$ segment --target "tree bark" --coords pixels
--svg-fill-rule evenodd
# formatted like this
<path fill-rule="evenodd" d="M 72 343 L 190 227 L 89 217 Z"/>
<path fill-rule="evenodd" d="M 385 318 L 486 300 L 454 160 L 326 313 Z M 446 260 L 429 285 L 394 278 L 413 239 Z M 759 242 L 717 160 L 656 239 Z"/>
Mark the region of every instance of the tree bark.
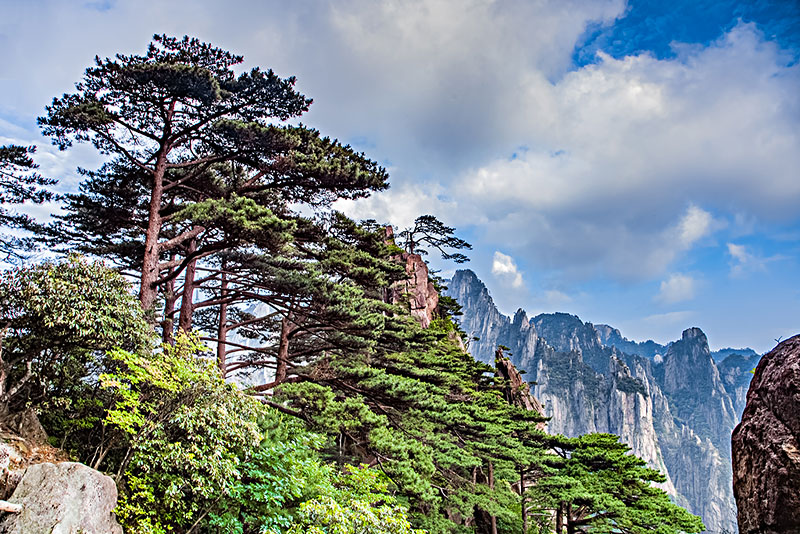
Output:
<path fill-rule="evenodd" d="M 174 279 L 171 279 L 166 285 L 164 293 L 165 300 L 164 311 L 164 317 L 162 323 L 162 337 L 164 344 L 174 344 L 174 322 L 175 304 L 177 300 L 177 296 L 174 290 Z"/>
<path fill-rule="evenodd" d="M 489 462 L 488 470 L 489 472 L 489 488 L 494 490 L 494 476 L 493 463 Z M 490 517 L 491 530 L 491 534 L 497 534 L 497 520 L 495 515 L 491 514 Z"/>
<path fill-rule="evenodd" d="M 4 500 L 0 500 L 0 511 L 14 513 L 20 513 L 22 510 L 22 505 L 8 502 Z"/>
<path fill-rule="evenodd" d="M 275 383 L 279 383 L 285 380 L 287 375 L 289 351 L 289 335 L 292 331 L 292 324 L 288 317 L 284 317 L 281 322 L 281 331 L 279 347 L 277 355 Z"/>
<path fill-rule="evenodd" d="M 568 503 L 566 513 L 566 522 L 567 534 L 575 534 L 575 525 L 572 520 L 572 505 Z"/>
<path fill-rule="evenodd" d="M 522 534 L 527 534 L 528 526 L 528 520 L 527 515 L 525 494 L 524 473 L 525 473 L 524 469 L 521 465 L 519 468 L 520 478 L 520 488 L 521 508 L 522 530 Z"/>
<path fill-rule="evenodd" d="M 187 266 L 185 270 L 179 324 L 179 328 L 186 333 L 191 332 L 194 309 L 194 303 L 193 299 L 195 287 L 196 264 L 197 260 L 193 259 Z M 187 248 L 187 255 L 193 254 L 197 249 L 197 242 L 196 238 L 192 238 L 189 242 Z"/>
<path fill-rule="evenodd" d="M 556 534 L 563 534 L 563 512 L 562 505 L 563 504 L 559 503 L 556 513 Z"/>
<path fill-rule="evenodd" d="M 226 354 L 227 350 L 226 339 L 227 339 L 228 327 L 227 309 L 228 305 L 225 298 L 227 294 L 227 289 L 228 285 L 227 276 L 225 272 L 225 265 L 223 262 L 220 285 L 220 305 L 217 338 L 217 364 L 223 376 L 226 376 L 227 361 L 226 363 L 227 355 Z"/>
<path fill-rule="evenodd" d="M 153 172 L 153 184 L 148 215 L 148 224 L 145 240 L 145 249 L 143 258 L 139 299 L 142 307 L 145 311 L 153 310 L 158 292 L 156 284 L 160 274 L 159 266 L 160 252 L 160 246 L 159 242 L 162 226 L 161 207 L 164 190 L 164 182 L 170 149 L 169 140 L 172 134 L 172 120 L 176 104 L 174 99 L 165 110 L 165 123 L 160 148 L 156 155 L 155 166 Z"/>
<path fill-rule="evenodd" d="M 153 310 L 157 294 L 157 288 L 155 284 L 159 277 L 159 262 L 160 252 L 159 239 L 162 225 L 162 221 L 160 213 L 163 195 L 164 177 L 166 169 L 167 159 L 166 146 L 162 146 L 158 154 L 153 178 L 154 180 L 149 207 L 148 222 L 145 241 L 145 250 L 143 259 L 139 299 L 143 310 Z"/>

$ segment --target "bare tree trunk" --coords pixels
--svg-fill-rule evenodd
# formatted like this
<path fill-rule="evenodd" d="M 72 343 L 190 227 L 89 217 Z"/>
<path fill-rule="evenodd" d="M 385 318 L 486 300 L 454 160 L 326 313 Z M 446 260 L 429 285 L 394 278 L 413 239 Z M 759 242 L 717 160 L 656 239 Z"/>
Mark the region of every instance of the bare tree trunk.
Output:
<path fill-rule="evenodd" d="M 3 339 L 5 339 L 5 335 L 10 325 L 7 323 L 0 333 L 0 398 L 5 397 L 6 385 L 10 368 L 6 363 L 3 354 Z M 8 402 L 0 404 L 0 420 L 5 419 L 8 414 Z"/>
<path fill-rule="evenodd" d="M 566 522 L 567 534 L 575 534 L 575 526 L 572 520 L 572 505 L 568 503 L 566 511 Z"/>
<path fill-rule="evenodd" d="M 292 331 L 292 324 L 288 317 L 284 317 L 281 322 L 281 330 L 279 347 L 277 355 L 275 383 L 279 383 L 286 379 L 288 366 L 289 348 L 289 335 Z"/>
<path fill-rule="evenodd" d="M 24 507 L 20 504 L 11 503 L 4 500 L 0 500 L 0 511 L 12 513 L 20 513 Z"/>
<path fill-rule="evenodd" d="M 196 260 L 192 259 L 188 264 L 185 270 L 184 281 L 181 304 L 179 327 L 184 332 L 190 332 L 192 327 L 192 321 L 194 310 L 194 302 L 193 298 L 195 288 Z M 189 242 L 187 248 L 187 254 L 192 255 L 197 249 L 197 242 L 196 238 L 192 238 Z"/>
<path fill-rule="evenodd" d="M 521 465 L 519 468 L 520 478 L 520 488 L 521 508 L 522 530 L 522 534 L 526 534 L 528 529 L 528 522 L 525 496 L 524 469 Z"/>
<path fill-rule="evenodd" d="M 163 194 L 164 180 L 167 161 L 166 147 L 162 147 L 158 154 L 153 178 L 154 180 L 149 207 L 148 222 L 145 241 L 145 250 L 142 265 L 141 281 L 139 298 L 143 310 L 152 310 L 157 296 L 157 288 L 155 284 L 159 277 L 159 267 L 160 250 L 159 241 L 162 225 L 162 220 L 160 212 Z"/>
<path fill-rule="evenodd" d="M 227 349 L 226 344 L 228 329 L 227 309 L 228 305 L 225 301 L 227 294 L 227 289 L 228 285 L 227 276 L 225 272 L 225 265 L 223 262 L 222 269 L 220 287 L 220 301 L 221 299 L 219 314 L 217 338 L 217 364 L 224 377 L 226 373 L 226 353 Z"/>
<path fill-rule="evenodd" d="M 559 503 L 556 513 L 556 534 L 563 534 L 563 514 L 562 505 L 563 504 Z"/>
<path fill-rule="evenodd" d="M 175 282 L 173 278 L 166 284 L 164 292 L 165 303 L 164 308 L 164 317 L 162 323 L 162 339 L 165 344 L 174 344 L 174 322 L 175 304 L 177 300 L 177 296 L 174 290 Z"/>
<path fill-rule="evenodd" d="M 489 461 L 489 488 L 493 490 L 494 488 L 494 476 L 493 463 Z M 497 520 L 494 514 L 490 515 L 491 529 L 491 534 L 497 534 Z"/>

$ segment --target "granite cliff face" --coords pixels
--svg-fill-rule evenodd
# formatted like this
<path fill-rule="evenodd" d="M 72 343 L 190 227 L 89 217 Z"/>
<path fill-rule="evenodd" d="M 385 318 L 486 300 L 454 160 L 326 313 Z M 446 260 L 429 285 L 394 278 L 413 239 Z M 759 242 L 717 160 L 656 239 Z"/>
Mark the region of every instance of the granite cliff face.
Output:
<path fill-rule="evenodd" d="M 755 353 L 750 354 L 742 351 L 739 353 L 733 353 L 728 356 L 718 364 L 718 369 L 724 386 L 731 398 L 737 416 L 737 420 L 740 420 L 746 404 L 746 398 L 749 386 L 753 377 L 752 371 L 760 361 L 761 356 Z"/>
<path fill-rule="evenodd" d="M 738 396 L 751 373 L 743 371 L 752 356 L 731 355 L 718 367 L 709 349 L 705 334 L 697 328 L 687 329 L 679 341 L 664 345 L 650 341 L 639 343 L 625 339 L 619 331 L 607 325 L 596 326 L 564 313 L 544 314 L 531 318 L 521 309 L 511 319 L 498 311 L 483 283 L 470 271 L 457 271 L 448 285 L 447 293 L 462 305 L 461 327 L 469 336 L 480 338 L 470 342 L 469 351 L 479 360 L 492 363 L 497 345 L 508 346 L 511 361 L 532 385 L 532 392 L 544 405 L 545 414 L 550 417 L 547 431 L 573 436 L 590 432 L 608 432 L 616 434 L 638 455 L 668 477 L 663 486 L 677 501 L 702 517 L 709 532 L 736 532 L 736 511 L 731 486 L 729 435 L 740 414 Z"/>
<path fill-rule="evenodd" d="M 738 508 L 739 530 L 744 534 L 787 534 L 800 532 L 800 336 L 795 336 L 779 344 L 758 363 L 747 397 L 747 402 L 741 422 L 732 434 L 734 491 Z"/>

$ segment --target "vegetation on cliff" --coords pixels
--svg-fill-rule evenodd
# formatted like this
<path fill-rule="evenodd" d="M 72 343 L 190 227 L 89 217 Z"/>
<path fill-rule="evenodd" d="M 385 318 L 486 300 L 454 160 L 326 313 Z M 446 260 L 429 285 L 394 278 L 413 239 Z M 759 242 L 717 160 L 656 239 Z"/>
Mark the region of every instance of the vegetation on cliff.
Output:
<path fill-rule="evenodd" d="M 256 69 L 237 75 L 232 68 L 243 58 L 193 39 L 157 36 L 145 55 L 98 60 L 72 94 L 54 100 L 41 124 L 61 149 L 75 142 L 91 141 L 109 160 L 97 171 L 87 171 L 80 192 L 66 197 L 66 216 L 40 232 L 42 239 L 64 251 L 79 251 L 109 262 L 110 266 L 78 256 L 4 272 L 0 281 L 0 322 L 4 325 L 0 363 L 3 413 L 34 407 L 54 442 L 76 459 L 114 476 L 120 493 L 117 515 L 128 533 L 224 533 L 533 532 L 698 532 L 703 525 L 649 483 L 661 481 L 612 436 L 589 436 L 575 440 L 545 434 L 537 427 L 542 415 L 514 402 L 500 373 L 468 355 L 452 318 L 459 306 L 450 299 L 430 311 L 434 319 L 426 329 L 408 312 L 396 290 L 421 256 L 402 252 L 380 224 L 353 221 L 329 209 L 333 199 L 361 197 L 387 186 L 385 170 L 364 156 L 305 127 L 275 124 L 305 112 L 311 102 L 293 89 L 294 80 Z M 401 236 L 409 247 L 431 246 L 457 262 L 467 258 L 454 251 L 470 247 L 433 216 L 423 216 Z M 139 302 L 121 273 L 137 279 Z"/>

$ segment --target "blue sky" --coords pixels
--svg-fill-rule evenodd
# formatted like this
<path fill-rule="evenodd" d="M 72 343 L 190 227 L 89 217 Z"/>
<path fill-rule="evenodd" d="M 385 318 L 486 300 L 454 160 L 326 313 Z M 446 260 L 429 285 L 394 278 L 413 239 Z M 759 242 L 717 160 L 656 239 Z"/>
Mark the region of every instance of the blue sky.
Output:
<path fill-rule="evenodd" d="M 97 157 L 88 146 L 59 154 L 38 133 L 34 120 L 54 96 L 70 90 L 94 56 L 144 51 L 152 33 L 189 34 L 244 55 L 248 66 L 258 65 L 298 77 L 298 87 L 316 101 L 303 121 L 364 151 L 390 169 L 392 189 L 366 200 L 337 206 L 356 218 L 376 218 L 403 227 L 420 214 L 435 213 L 474 244 L 470 266 L 482 278 L 504 313 L 523 306 L 530 314 L 565 310 L 592 322 L 613 324 L 629 338 L 664 342 L 678 338 L 685 327 L 700 326 L 713 347 L 750 346 L 764 352 L 779 338 L 800 332 L 800 74 L 800 4 L 792 0 L 749 1 L 497 0 L 324 0 L 213 2 L 0 0 L 0 143 L 38 144 L 41 169 L 68 190 L 76 187 L 75 167 L 98 165 Z M 456 266 L 433 262 L 446 275 Z"/>

